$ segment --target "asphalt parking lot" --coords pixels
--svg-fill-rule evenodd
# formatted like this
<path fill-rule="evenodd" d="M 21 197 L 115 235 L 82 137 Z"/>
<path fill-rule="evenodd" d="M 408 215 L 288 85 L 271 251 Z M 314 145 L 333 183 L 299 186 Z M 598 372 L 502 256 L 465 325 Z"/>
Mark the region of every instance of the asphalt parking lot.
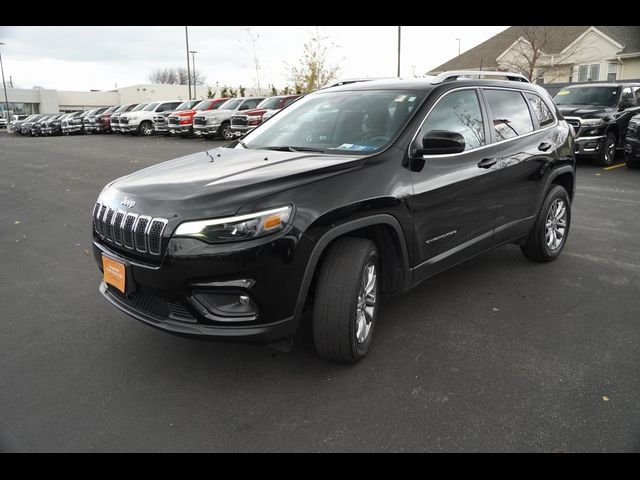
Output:
<path fill-rule="evenodd" d="M 604 451 L 640 451 L 640 173 L 623 167 L 606 170 L 581 162 L 568 244 L 558 261 L 546 265 L 528 262 L 515 246 L 502 247 L 433 278 L 403 296 L 384 299 L 372 351 L 362 363 L 349 367 L 327 363 L 315 354 L 309 327 L 302 330 L 291 353 L 279 353 L 262 346 L 215 343 L 178 338 L 149 328 L 111 307 L 96 290 L 101 276 L 91 253 L 91 209 L 103 185 L 121 175 L 184 154 L 216 146 L 221 142 L 188 139 L 123 137 L 119 135 L 31 138 L 0 133 L 0 228 L 2 278 L 0 300 L 0 451 Z"/>

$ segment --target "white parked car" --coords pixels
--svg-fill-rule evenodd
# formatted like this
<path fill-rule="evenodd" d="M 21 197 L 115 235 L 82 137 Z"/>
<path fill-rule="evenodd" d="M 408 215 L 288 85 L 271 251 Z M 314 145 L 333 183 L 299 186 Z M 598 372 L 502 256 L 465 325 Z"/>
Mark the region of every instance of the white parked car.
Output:
<path fill-rule="evenodd" d="M 119 127 L 122 132 L 127 133 L 138 134 L 148 136 L 153 134 L 153 118 L 156 113 L 175 110 L 182 102 L 178 100 L 174 101 L 165 101 L 151 102 L 144 108 L 137 111 L 133 110 L 121 115 L 119 119 Z"/>

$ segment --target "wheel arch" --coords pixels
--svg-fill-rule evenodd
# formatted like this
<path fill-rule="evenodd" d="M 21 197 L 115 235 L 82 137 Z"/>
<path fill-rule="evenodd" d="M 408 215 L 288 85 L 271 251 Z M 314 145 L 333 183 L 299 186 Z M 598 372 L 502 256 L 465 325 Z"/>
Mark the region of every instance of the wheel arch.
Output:
<path fill-rule="evenodd" d="M 376 214 L 369 216 L 352 220 L 342 223 L 330 229 L 317 240 L 309 257 L 298 294 L 295 312 L 295 317 L 299 319 L 308 296 L 313 280 L 322 261 L 324 254 L 332 243 L 341 238 L 351 236 L 372 239 L 376 244 L 382 264 L 382 285 L 384 293 L 395 293 L 405 290 L 410 284 L 410 272 L 409 255 L 405 236 L 399 221 L 393 216 L 389 214 Z"/>

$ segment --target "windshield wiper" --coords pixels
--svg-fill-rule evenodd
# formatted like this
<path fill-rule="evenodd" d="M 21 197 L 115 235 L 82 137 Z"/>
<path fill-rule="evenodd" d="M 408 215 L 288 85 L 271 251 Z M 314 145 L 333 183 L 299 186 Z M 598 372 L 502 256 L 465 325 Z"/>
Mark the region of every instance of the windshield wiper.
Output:
<path fill-rule="evenodd" d="M 325 153 L 325 150 L 310 147 L 288 146 L 282 145 L 284 146 L 275 146 L 261 147 L 262 149 L 278 151 L 293 152 L 303 151 L 304 152 L 308 152 Z"/>

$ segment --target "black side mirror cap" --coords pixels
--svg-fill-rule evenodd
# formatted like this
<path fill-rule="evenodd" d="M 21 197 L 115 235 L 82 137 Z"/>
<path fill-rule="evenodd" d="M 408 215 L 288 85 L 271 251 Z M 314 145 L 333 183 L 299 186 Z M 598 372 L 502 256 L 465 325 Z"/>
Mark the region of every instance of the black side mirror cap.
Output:
<path fill-rule="evenodd" d="M 433 155 L 454 154 L 463 152 L 465 149 L 465 139 L 460 133 L 451 131 L 441 130 L 430 130 L 424 134 L 421 143 L 421 148 L 414 149 L 413 156 Z"/>

